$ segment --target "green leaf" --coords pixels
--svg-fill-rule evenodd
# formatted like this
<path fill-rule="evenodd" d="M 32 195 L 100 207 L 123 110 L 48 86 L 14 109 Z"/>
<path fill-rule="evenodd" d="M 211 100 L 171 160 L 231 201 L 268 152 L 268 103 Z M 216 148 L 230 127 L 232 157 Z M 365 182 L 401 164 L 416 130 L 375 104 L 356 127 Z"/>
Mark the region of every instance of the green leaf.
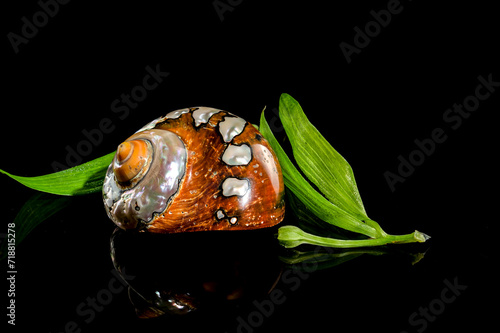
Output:
<path fill-rule="evenodd" d="M 280 101 L 280 117 L 287 135 L 291 143 L 295 159 L 301 170 L 305 175 L 322 193 L 318 192 L 302 175 L 291 161 L 277 141 L 267 123 L 262 111 L 260 123 L 260 131 L 269 142 L 278 157 L 282 168 L 285 185 L 308 209 L 301 212 L 301 219 L 310 222 L 315 220 L 303 215 L 308 210 L 322 220 L 343 229 L 356 232 L 370 237 L 370 239 L 341 239 L 317 236 L 309 233 L 295 226 L 283 226 L 278 229 L 278 239 L 282 245 L 289 248 L 305 244 L 342 248 L 350 248 L 383 245 L 393 243 L 425 242 L 429 237 L 417 231 L 411 234 L 403 235 L 389 235 L 383 231 L 379 224 L 367 217 L 364 207 L 359 194 L 351 167 L 347 162 L 326 140 L 308 120 L 297 101 L 287 94 L 282 94 Z"/>
<path fill-rule="evenodd" d="M 18 213 L 13 221 L 16 239 L 14 239 L 17 247 L 27 235 L 36 227 L 51 216 L 69 205 L 72 198 L 68 197 L 59 197 L 44 193 L 36 193 L 25 203 Z M 8 243 L 7 238 L 2 241 L 0 248 L 0 260 L 4 259 L 7 255 L 8 251 L 7 250 Z"/>
<path fill-rule="evenodd" d="M 287 94 L 282 94 L 280 99 L 279 110 L 280 118 L 293 148 L 293 154 L 298 165 L 302 171 L 312 183 L 314 183 L 327 199 L 345 211 L 352 214 L 361 220 L 366 219 L 367 217 L 356 183 L 352 169 L 346 160 L 337 152 L 308 119 L 297 101 Z"/>
<path fill-rule="evenodd" d="M 339 248 L 350 248 L 374 246 L 378 246 L 390 244 L 398 244 L 420 242 L 424 242 L 431 237 L 418 231 L 405 235 L 387 235 L 383 237 L 359 240 L 347 240 L 316 236 L 305 232 L 296 226 L 287 225 L 279 228 L 278 233 L 278 238 L 280 242 L 284 247 L 289 248 L 295 247 L 304 244 L 308 244 Z"/>
<path fill-rule="evenodd" d="M 374 238 L 378 233 L 374 228 L 360 221 L 331 202 L 315 190 L 312 186 L 300 173 L 284 151 L 274 136 L 267 122 L 263 111 L 261 115 L 259 128 L 263 136 L 267 139 L 277 156 L 281 166 L 284 180 L 286 187 L 290 190 L 317 216 L 321 219 L 338 227 L 351 231 L 363 234 Z"/>
<path fill-rule="evenodd" d="M 115 152 L 109 154 L 72 168 L 58 172 L 41 176 L 29 177 L 17 176 L 0 169 L 0 172 L 8 176 L 22 184 L 28 187 L 36 190 L 53 194 L 70 196 L 87 194 L 102 191 L 102 187 L 106 171 L 114 156 Z"/>

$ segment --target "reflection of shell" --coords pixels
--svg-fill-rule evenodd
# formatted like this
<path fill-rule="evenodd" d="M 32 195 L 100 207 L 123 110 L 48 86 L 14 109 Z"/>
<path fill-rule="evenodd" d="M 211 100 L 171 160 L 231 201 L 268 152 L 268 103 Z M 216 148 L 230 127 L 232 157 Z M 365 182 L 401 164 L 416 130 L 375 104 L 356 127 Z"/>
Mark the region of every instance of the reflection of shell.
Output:
<path fill-rule="evenodd" d="M 284 215 L 284 187 L 280 165 L 269 144 L 253 126 L 244 120 L 227 112 L 211 108 L 200 107 L 173 111 L 143 127 L 119 146 L 113 162 L 108 169 L 103 188 L 103 198 L 108 215 L 115 224 L 124 229 L 139 228 L 153 232 L 168 233 L 206 230 L 247 229 L 267 227 L 280 223 Z"/>
<path fill-rule="evenodd" d="M 281 249 L 274 239 L 276 228 L 269 228 L 239 232 L 231 232 L 158 234 L 129 232 L 116 228 L 110 239 L 110 251 L 114 267 L 122 276 L 129 286 L 129 297 L 136 310 L 136 314 L 141 318 L 155 318 L 166 314 L 185 315 L 191 313 L 202 314 L 213 321 L 222 320 L 236 309 L 249 305 L 256 299 L 265 299 L 280 281 L 283 266 L 278 256 Z M 196 331 L 185 328 L 185 331 Z M 214 331 L 206 328 L 204 331 Z"/>

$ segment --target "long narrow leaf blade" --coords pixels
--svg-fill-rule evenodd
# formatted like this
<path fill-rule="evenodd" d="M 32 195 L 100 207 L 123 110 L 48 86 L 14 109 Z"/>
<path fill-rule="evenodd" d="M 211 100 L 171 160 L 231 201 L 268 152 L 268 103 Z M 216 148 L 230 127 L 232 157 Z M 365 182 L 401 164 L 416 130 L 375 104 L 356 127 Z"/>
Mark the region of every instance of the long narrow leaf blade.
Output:
<path fill-rule="evenodd" d="M 317 216 L 321 219 L 329 223 L 337 226 L 341 228 L 366 235 L 370 237 L 375 237 L 376 233 L 375 229 L 360 221 L 351 215 L 341 209 L 333 203 L 329 201 L 322 195 L 315 190 L 311 185 L 300 173 L 288 157 L 274 136 L 265 118 L 263 110 L 261 116 L 259 130 L 267 140 L 277 155 L 282 169 L 285 186 L 290 190 Z"/>
<path fill-rule="evenodd" d="M 298 102 L 287 94 L 282 94 L 280 98 L 279 111 L 280 118 L 282 122 L 292 146 L 295 159 L 302 172 L 312 181 L 325 196 L 329 200 L 344 210 L 353 214 L 358 218 L 363 219 L 367 217 L 355 180 L 352 169 L 348 163 L 329 143 L 314 126 L 309 121 Z"/>
<path fill-rule="evenodd" d="M 36 190 L 53 194 L 70 196 L 87 194 L 101 191 L 106 171 L 116 152 L 114 152 L 66 170 L 41 176 L 29 177 L 17 176 L 0 169 L 0 172 L 8 176 L 22 184 L 28 187 Z"/>

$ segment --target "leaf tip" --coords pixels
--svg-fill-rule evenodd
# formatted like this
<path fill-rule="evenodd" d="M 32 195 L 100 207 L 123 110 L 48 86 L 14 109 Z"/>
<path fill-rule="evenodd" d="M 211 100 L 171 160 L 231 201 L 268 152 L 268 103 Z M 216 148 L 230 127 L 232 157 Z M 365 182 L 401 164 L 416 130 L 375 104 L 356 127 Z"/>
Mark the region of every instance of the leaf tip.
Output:
<path fill-rule="evenodd" d="M 290 94 L 286 93 L 282 93 L 280 96 L 280 103 L 282 103 L 292 100 L 294 101 L 293 97 Z"/>
<path fill-rule="evenodd" d="M 421 243 L 425 242 L 431 238 L 432 237 L 424 233 L 420 232 L 416 230 L 414 233 L 414 236 L 417 241 Z"/>

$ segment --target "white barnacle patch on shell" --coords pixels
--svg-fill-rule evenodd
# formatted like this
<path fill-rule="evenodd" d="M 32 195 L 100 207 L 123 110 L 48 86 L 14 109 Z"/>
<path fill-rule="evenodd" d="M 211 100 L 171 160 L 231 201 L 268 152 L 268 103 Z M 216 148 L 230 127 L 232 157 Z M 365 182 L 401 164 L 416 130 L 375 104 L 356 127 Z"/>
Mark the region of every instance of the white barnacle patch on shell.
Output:
<path fill-rule="evenodd" d="M 192 116 L 195 122 L 195 126 L 198 127 L 202 124 L 203 124 L 207 123 L 212 116 L 213 115 L 220 112 L 221 110 L 216 109 L 207 107 L 198 107 L 192 114 Z"/>
<path fill-rule="evenodd" d="M 130 139 L 139 140 L 146 140 L 150 142 L 153 149 L 152 161 L 149 168 L 138 182 L 131 188 L 124 188 L 117 181 L 113 171 L 113 163 L 109 166 L 103 185 L 103 199 L 108 215 L 113 222 L 124 229 L 135 228 L 141 223 L 151 222 L 155 214 L 160 214 L 165 211 L 171 197 L 177 192 L 180 180 L 184 177 L 187 155 L 185 145 L 177 135 L 169 131 L 158 129 L 153 129 L 134 134 Z"/>
<path fill-rule="evenodd" d="M 218 211 L 217 209 L 216 215 L 217 219 L 220 219 L 218 220 L 225 218 L 226 216 L 226 215 L 223 210 L 219 209 Z"/>
<path fill-rule="evenodd" d="M 216 217 L 218 221 L 224 220 L 228 221 L 230 225 L 235 225 L 237 222 L 238 221 L 238 217 L 234 216 L 228 216 L 224 210 L 222 209 L 218 209 L 215 214 Z"/>
<path fill-rule="evenodd" d="M 138 133 L 147 130 L 153 129 L 157 124 L 162 122 L 166 120 L 167 119 L 174 119 L 178 118 L 183 114 L 188 112 L 191 110 L 188 108 L 184 109 L 181 109 L 170 112 L 166 115 L 155 119 L 147 124 L 141 128 L 135 133 Z"/>
<path fill-rule="evenodd" d="M 191 110 L 188 108 L 184 108 L 186 109 L 181 109 L 169 112 L 165 117 L 165 118 L 170 119 L 174 119 L 179 118 L 182 114 L 187 113 Z"/>
<path fill-rule="evenodd" d="M 219 123 L 219 130 L 225 142 L 231 142 L 233 139 L 235 137 L 242 133 L 244 129 L 246 124 L 245 120 L 239 117 L 225 117 L 224 120 Z"/>
<path fill-rule="evenodd" d="M 248 192 L 250 185 L 249 186 L 249 181 L 246 179 L 241 179 L 232 177 L 228 177 L 223 181 L 222 186 L 222 194 L 227 197 L 236 195 L 237 196 L 243 196 Z"/>
<path fill-rule="evenodd" d="M 222 156 L 222 161 L 228 165 L 235 166 L 248 165 L 252 158 L 251 147 L 246 144 L 239 145 L 241 146 L 229 144 L 225 150 Z"/>

